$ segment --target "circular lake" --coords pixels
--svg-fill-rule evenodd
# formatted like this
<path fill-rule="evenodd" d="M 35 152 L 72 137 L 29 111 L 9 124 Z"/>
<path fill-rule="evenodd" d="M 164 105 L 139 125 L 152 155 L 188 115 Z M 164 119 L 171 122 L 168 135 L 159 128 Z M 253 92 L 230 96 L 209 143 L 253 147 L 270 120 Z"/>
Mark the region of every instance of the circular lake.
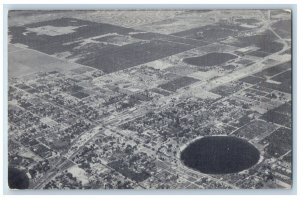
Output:
<path fill-rule="evenodd" d="M 213 53 L 209 53 L 201 56 L 195 57 L 191 57 L 183 59 L 183 63 L 184 61 L 185 63 L 197 66 L 212 66 L 222 64 L 230 60 L 237 58 L 237 56 L 229 53 L 219 53 L 215 52 Z"/>
<path fill-rule="evenodd" d="M 258 149 L 248 142 L 246 140 L 231 136 L 210 136 L 198 139 L 188 145 L 180 154 L 180 158 L 184 165 L 188 167 L 203 173 L 212 174 L 221 174 L 234 173 L 242 171 L 249 168 L 254 165 L 259 161 L 260 155 Z"/>
<path fill-rule="evenodd" d="M 29 186 L 29 179 L 24 171 L 18 169 L 13 167 L 9 167 L 8 170 L 8 184 L 11 190 L 12 189 L 27 189 Z"/>

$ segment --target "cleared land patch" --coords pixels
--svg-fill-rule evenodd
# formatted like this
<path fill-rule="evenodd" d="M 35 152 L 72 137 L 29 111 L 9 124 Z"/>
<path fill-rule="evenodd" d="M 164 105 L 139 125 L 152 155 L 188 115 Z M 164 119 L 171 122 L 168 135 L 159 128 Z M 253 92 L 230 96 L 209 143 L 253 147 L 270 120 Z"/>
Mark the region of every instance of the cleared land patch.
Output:
<path fill-rule="evenodd" d="M 199 80 L 189 77 L 182 77 L 177 79 L 176 79 L 164 84 L 160 85 L 159 87 L 166 90 L 175 92 L 178 89 L 189 85 L 198 81 L 199 81 Z"/>

